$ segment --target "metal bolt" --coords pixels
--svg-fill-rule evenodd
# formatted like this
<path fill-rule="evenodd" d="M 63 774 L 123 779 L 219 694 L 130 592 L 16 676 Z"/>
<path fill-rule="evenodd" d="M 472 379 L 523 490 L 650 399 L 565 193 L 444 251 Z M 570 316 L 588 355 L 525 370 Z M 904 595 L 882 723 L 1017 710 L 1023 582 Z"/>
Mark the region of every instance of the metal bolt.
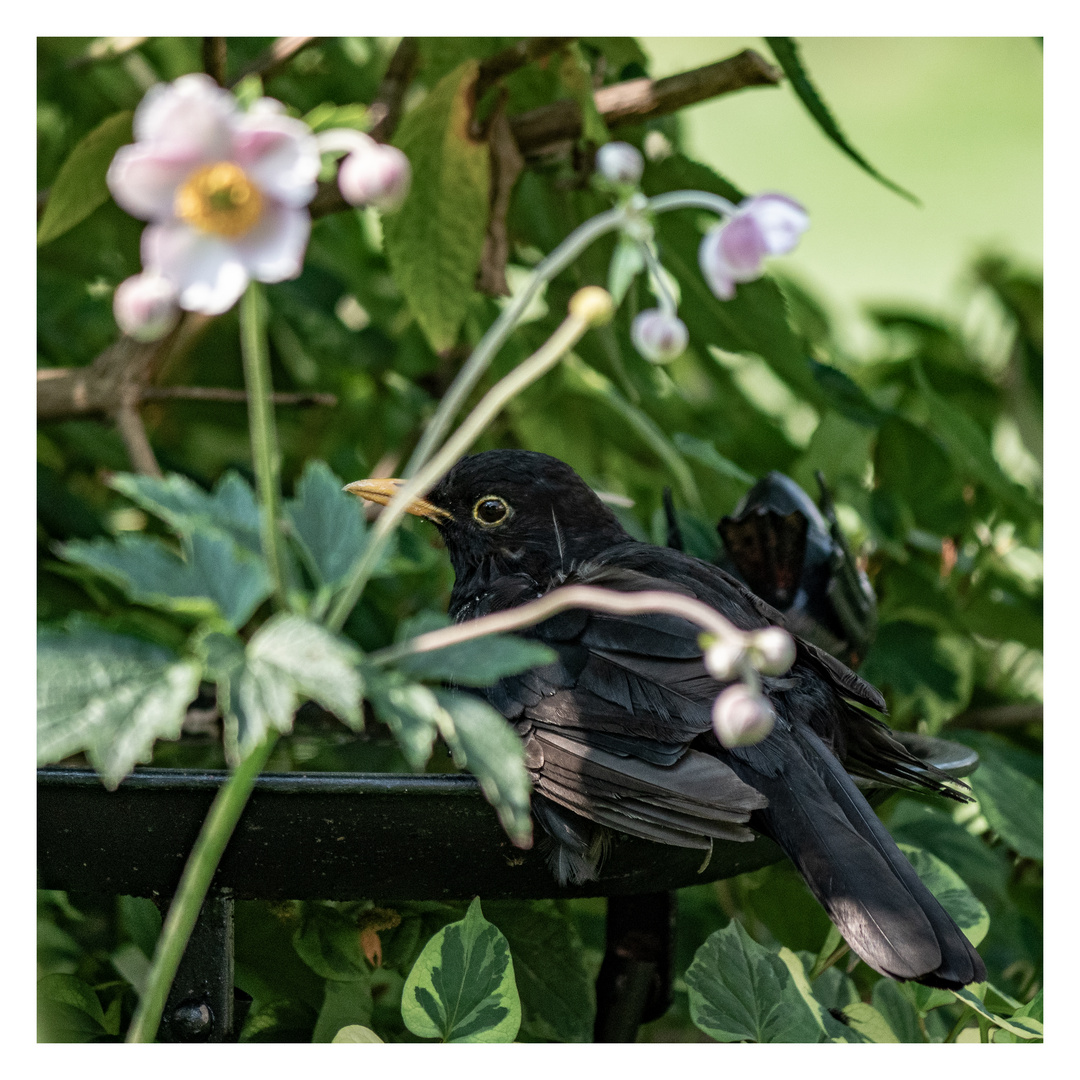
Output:
<path fill-rule="evenodd" d="M 187 999 L 179 1005 L 173 1013 L 171 1025 L 175 1038 L 179 1041 L 202 1042 L 208 1039 L 213 1029 L 214 1018 L 212 1010 L 206 1003 L 197 999 Z"/>

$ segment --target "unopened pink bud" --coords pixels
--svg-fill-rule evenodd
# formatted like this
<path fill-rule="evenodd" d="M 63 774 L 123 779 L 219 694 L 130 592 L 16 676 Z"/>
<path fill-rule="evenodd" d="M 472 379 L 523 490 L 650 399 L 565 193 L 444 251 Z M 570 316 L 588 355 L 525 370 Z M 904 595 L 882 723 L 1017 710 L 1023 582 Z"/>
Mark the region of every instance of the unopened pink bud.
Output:
<path fill-rule="evenodd" d="M 610 142 L 599 148 L 596 155 L 596 169 L 604 178 L 614 183 L 629 184 L 636 184 L 642 176 L 644 165 L 644 160 L 640 152 L 633 146 L 625 142 Z"/>
<path fill-rule="evenodd" d="M 411 166 L 405 154 L 396 147 L 373 143 L 372 145 L 359 147 L 347 156 L 341 164 L 338 175 L 338 184 L 342 195 L 352 206 L 373 206 L 385 213 L 396 211 L 406 199 L 411 182 Z"/>
<path fill-rule="evenodd" d="M 672 361 L 684 352 L 688 343 L 688 331 L 684 323 L 676 316 L 667 314 L 659 309 L 647 309 L 636 316 L 631 325 L 631 338 L 636 349 L 645 359 L 655 364 L 663 364 Z"/>
<path fill-rule="evenodd" d="M 726 682 L 738 675 L 738 667 L 743 658 L 745 650 L 739 642 L 721 639 L 714 641 L 704 652 L 704 663 L 707 671 L 717 681 Z"/>
<path fill-rule="evenodd" d="M 147 272 L 128 278 L 119 285 L 114 293 L 113 308 L 116 321 L 121 330 L 136 341 L 147 343 L 161 339 L 173 329 L 179 318 L 178 296 L 176 287 L 166 278 L 159 274 Z"/>
<path fill-rule="evenodd" d="M 753 745 L 762 741 L 770 734 L 775 722 L 775 713 L 765 697 L 741 683 L 728 687 L 717 698 L 713 706 L 712 721 L 715 734 L 722 745 L 727 748 Z"/>
<path fill-rule="evenodd" d="M 788 671 L 796 659 L 796 646 L 790 634 L 778 627 L 769 627 L 754 634 L 751 644 L 750 654 L 756 668 L 765 675 L 782 675 Z"/>

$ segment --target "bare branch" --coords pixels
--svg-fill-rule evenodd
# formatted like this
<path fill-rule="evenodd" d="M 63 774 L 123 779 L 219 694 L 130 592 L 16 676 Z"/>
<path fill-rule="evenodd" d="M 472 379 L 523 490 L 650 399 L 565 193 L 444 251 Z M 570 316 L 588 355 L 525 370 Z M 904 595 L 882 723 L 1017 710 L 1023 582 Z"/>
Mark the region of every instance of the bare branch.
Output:
<path fill-rule="evenodd" d="M 229 85 L 231 89 L 249 75 L 258 74 L 265 81 L 277 74 L 302 50 L 322 40 L 318 37 L 280 37 L 267 50 L 242 69 Z"/>
<path fill-rule="evenodd" d="M 162 478 L 162 473 L 151 446 L 137 404 L 137 399 L 127 398 L 113 413 L 117 428 L 123 440 L 133 467 L 136 472 L 158 478 Z"/>
<path fill-rule="evenodd" d="M 496 81 L 576 40 L 572 37 L 560 38 L 538 38 L 525 39 L 480 62 L 476 91 L 476 101 L 480 100 Z"/>
<path fill-rule="evenodd" d="M 403 37 L 390 61 L 369 111 L 369 115 L 373 125 L 369 133 L 378 142 L 388 142 L 392 136 L 399 120 L 406 91 L 413 77 L 419 57 L 418 39 L 412 37 Z"/>
<path fill-rule="evenodd" d="M 505 271 L 509 253 L 509 243 L 506 221 L 514 185 L 524 167 L 524 160 L 518 149 L 506 117 L 504 99 L 497 108 L 488 127 L 488 139 L 491 169 L 490 208 L 488 224 L 477 279 L 477 289 L 492 296 L 510 296 L 510 291 L 506 279 Z"/>
<path fill-rule="evenodd" d="M 212 77 L 219 86 L 224 86 L 226 82 L 227 50 L 226 39 L 222 37 L 204 37 L 202 41 L 202 59 L 205 72 Z"/>

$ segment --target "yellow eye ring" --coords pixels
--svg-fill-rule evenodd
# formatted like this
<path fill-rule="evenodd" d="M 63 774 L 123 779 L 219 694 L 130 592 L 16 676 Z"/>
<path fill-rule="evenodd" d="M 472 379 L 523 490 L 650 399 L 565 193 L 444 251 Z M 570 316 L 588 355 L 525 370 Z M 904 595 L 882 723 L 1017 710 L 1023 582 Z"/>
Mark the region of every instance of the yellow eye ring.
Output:
<path fill-rule="evenodd" d="M 473 507 L 472 514 L 474 520 L 483 527 L 489 528 L 497 526 L 505 522 L 511 513 L 511 508 L 501 497 L 494 495 L 485 495 L 479 499 Z"/>

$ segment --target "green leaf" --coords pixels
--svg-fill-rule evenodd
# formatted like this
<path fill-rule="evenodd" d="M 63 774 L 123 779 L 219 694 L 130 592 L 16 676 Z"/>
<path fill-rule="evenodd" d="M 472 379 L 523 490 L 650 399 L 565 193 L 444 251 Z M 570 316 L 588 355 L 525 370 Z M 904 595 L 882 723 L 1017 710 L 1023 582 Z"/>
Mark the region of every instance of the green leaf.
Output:
<path fill-rule="evenodd" d="M 404 657 L 397 664 L 398 669 L 410 677 L 418 680 L 445 681 L 464 686 L 483 687 L 492 685 L 505 676 L 519 673 L 541 665 L 552 663 L 557 658 L 553 650 L 537 642 L 506 634 L 500 634 L 458 643 L 440 649 Z"/>
<path fill-rule="evenodd" d="M 144 475 L 124 473 L 115 474 L 109 481 L 110 486 L 150 513 L 160 518 L 183 536 L 212 527 L 226 533 L 240 546 L 256 554 L 261 554 L 259 509 L 253 489 L 239 473 L 230 469 L 221 478 L 210 495 L 184 475 L 173 473 L 161 478 Z"/>
<path fill-rule="evenodd" d="M 364 726 L 360 706 L 364 686 L 358 668 L 359 654 L 353 646 L 321 626 L 293 613 L 279 613 L 262 625 L 242 650 L 239 641 L 216 633 L 203 638 L 207 667 L 218 686 L 219 705 L 226 716 L 226 741 L 231 753 L 242 759 L 261 743 L 270 729 L 289 732 L 301 697 L 313 699 L 357 731 Z"/>
<path fill-rule="evenodd" d="M 861 1001 L 843 1007 L 842 1011 L 847 1022 L 854 1030 L 873 1043 L 899 1043 L 899 1040 L 883 1016 L 871 1005 Z"/>
<path fill-rule="evenodd" d="M 645 261 L 640 242 L 620 233 L 609 265 L 607 287 L 616 307 L 620 305 L 634 279 L 645 267 Z"/>
<path fill-rule="evenodd" d="M 848 375 L 839 369 L 810 358 L 809 363 L 814 377 L 826 396 L 830 405 L 844 417 L 862 426 L 872 428 L 878 427 L 888 414 L 874 403 L 860 386 Z"/>
<path fill-rule="evenodd" d="M 37 983 L 37 1041 L 43 1043 L 77 1043 L 97 1041 L 108 1035 L 105 1016 L 98 997 L 91 987 L 73 975 L 57 973 L 44 976 Z"/>
<path fill-rule="evenodd" d="M 697 951 L 685 977 L 688 989 L 691 1019 L 702 1031 L 721 1042 L 820 1042 L 825 1038 L 817 1017 L 798 988 L 789 968 L 779 956 L 755 942 L 735 919 L 726 927 L 711 934 Z"/>
<path fill-rule="evenodd" d="M 1021 1016 L 1015 1015 L 1011 1018 L 1006 1018 L 995 1013 L 988 1009 L 978 995 L 969 988 L 950 991 L 960 1002 L 972 1008 L 977 1014 L 1021 1040 L 1043 1040 L 1043 1026 L 1042 1022 L 1030 1016 Z"/>
<path fill-rule="evenodd" d="M 373 1006 L 370 982 L 360 981 L 347 982 L 327 979 L 324 1002 L 312 1038 L 312 1043 L 328 1043 L 337 1041 L 342 1030 L 371 1031 L 364 1025 L 370 1024 Z M 355 1041 L 382 1041 L 375 1036 L 371 1039 Z"/>
<path fill-rule="evenodd" d="M 331 1040 L 332 1043 L 383 1043 L 382 1039 L 373 1031 L 369 1028 L 361 1025 L 350 1025 L 342 1028 Z"/>
<path fill-rule="evenodd" d="M 872 1005 L 880 1014 L 901 1043 L 922 1043 L 926 1042 L 919 1028 L 918 1017 L 913 1005 L 896 982 L 883 978 L 874 985 L 872 993 Z"/>
<path fill-rule="evenodd" d="M 514 966 L 515 981 L 521 998 L 522 1023 L 519 1041 L 524 1036 L 537 1041 L 592 1042 L 595 1013 L 594 975 L 585 967 L 583 946 L 574 924 L 553 900 L 520 901 L 488 902 L 488 918 L 507 938 Z"/>
<path fill-rule="evenodd" d="M 139 534 L 123 534 L 114 542 L 99 538 L 91 542 L 73 541 L 61 547 L 62 554 L 67 560 L 90 568 L 112 581 L 133 600 L 160 608 L 207 617 L 218 615 L 235 628 L 242 626 L 272 590 L 264 562 L 215 529 L 198 528 L 183 540 L 183 559 L 158 540 Z"/>
<path fill-rule="evenodd" d="M 809 77 L 800 59 L 795 41 L 787 37 L 765 37 L 768 43 L 797 96 L 826 135 L 846 154 L 870 175 L 887 187 L 916 205 L 922 205 L 918 198 L 877 171 L 846 139 Z"/>
<path fill-rule="evenodd" d="M 402 1000 L 402 1016 L 408 1029 L 420 1037 L 440 1039 L 444 1042 L 491 1043 L 514 1041 L 521 1023 L 521 1005 L 514 977 L 514 968 L 507 940 L 499 930 L 484 918 L 478 897 L 472 901 L 464 919 L 445 926 L 427 943 L 406 979 Z"/>
<path fill-rule="evenodd" d="M 674 434 L 672 441 L 678 450 L 724 477 L 750 487 L 756 482 L 756 478 L 719 453 L 710 442 L 686 433 L 681 432 Z"/>
<path fill-rule="evenodd" d="M 364 545 L 365 527 L 362 503 L 359 499 L 342 491 L 343 483 L 323 461 L 313 460 L 308 463 L 296 487 L 296 498 L 285 503 L 285 509 L 293 535 L 317 584 L 333 588 L 343 583 Z"/>
<path fill-rule="evenodd" d="M 815 1018 L 821 1034 L 826 1040 L 834 1042 L 863 1042 L 862 1037 L 832 1016 L 817 998 L 812 989 L 804 966 L 798 955 L 786 947 L 781 947 L 777 955 L 787 968 L 794 985 L 805 1004 Z"/>
<path fill-rule="evenodd" d="M 431 690 L 422 684 L 406 682 L 396 673 L 387 674 L 366 669 L 366 691 L 376 715 L 389 726 L 410 766 L 417 771 L 421 770 L 430 757 L 433 744 L 439 729 L 437 718 L 444 711 Z"/>
<path fill-rule="evenodd" d="M 963 736 L 980 754 L 980 764 L 969 780 L 989 825 L 1009 847 L 1023 857 L 1039 860 L 1043 859 L 1043 786 L 1018 768 L 1010 758 L 1010 747 L 1004 740 L 988 737 L 969 738 L 966 731 Z"/>
<path fill-rule="evenodd" d="M 463 62 L 441 80 L 421 103 L 403 118 L 394 143 L 408 155 L 413 171 L 411 191 L 399 212 L 384 219 L 385 250 L 395 279 L 432 348 L 439 353 L 455 343 L 473 292 L 488 220 L 490 167 L 488 145 L 470 137 L 471 97 L 479 69 L 475 59 Z"/>
<path fill-rule="evenodd" d="M 577 41 L 569 43 L 563 50 L 559 71 L 560 81 L 577 103 L 581 112 L 582 122 L 582 139 L 597 145 L 602 145 L 610 139 L 610 134 L 606 125 L 598 111 L 595 102 L 592 72 Z"/>
<path fill-rule="evenodd" d="M 297 953 L 312 970 L 327 980 L 352 984 L 358 982 L 365 983 L 369 981 L 371 969 L 361 949 L 360 934 L 356 920 L 350 918 L 336 907 L 323 902 L 310 902 L 303 905 L 302 922 L 293 934 L 293 944 Z M 371 1009 L 370 987 L 367 987 L 366 1019 L 370 1021 Z M 322 1041 L 327 1041 L 346 1021 L 342 1021 Z"/>
<path fill-rule="evenodd" d="M 107 632 L 81 621 L 73 621 L 69 634 L 46 629 L 38 632 L 38 764 L 46 764 L 83 750 L 110 790 L 139 762 L 149 761 L 155 739 L 178 739 L 188 704 L 196 697 L 201 671 L 199 665 L 157 645 Z"/>
<path fill-rule="evenodd" d="M 59 237 L 78 224 L 109 199 L 110 195 L 106 182 L 106 173 L 116 152 L 120 147 L 133 141 L 132 127 L 133 111 L 127 110 L 110 116 L 77 143 L 62 166 L 50 190 L 48 201 L 38 228 L 37 243 L 39 247 Z"/>
<path fill-rule="evenodd" d="M 990 924 L 990 919 L 986 909 L 955 871 L 936 856 L 919 848 L 905 844 L 898 845 L 913 866 L 920 879 L 934 895 L 973 945 L 977 946 L 984 939 Z"/>
<path fill-rule="evenodd" d="M 485 796 L 495 809 L 501 823 L 515 845 L 526 849 L 531 847 L 533 839 L 529 797 L 531 786 L 524 762 L 524 750 L 522 742 L 505 718 L 484 701 L 470 695 L 435 689 L 435 696 L 450 721 L 449 725 L 440 717 L 440 731 L 452 751 L 455 762 L 476 775 Z"/>

